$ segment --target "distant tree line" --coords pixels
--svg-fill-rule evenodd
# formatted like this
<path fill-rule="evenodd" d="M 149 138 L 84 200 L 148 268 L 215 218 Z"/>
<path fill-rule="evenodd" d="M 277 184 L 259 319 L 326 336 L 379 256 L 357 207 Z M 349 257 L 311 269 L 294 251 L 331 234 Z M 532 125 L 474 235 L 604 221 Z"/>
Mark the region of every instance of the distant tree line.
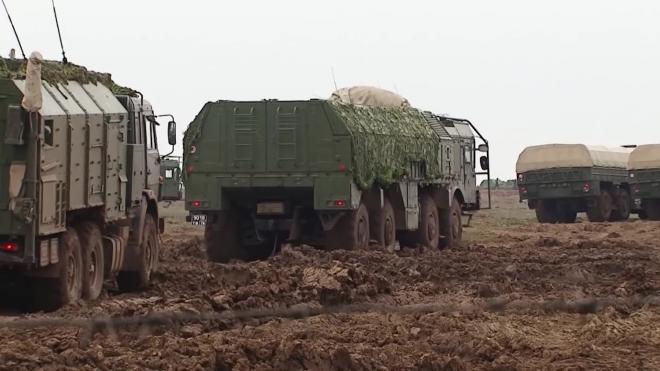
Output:
<path fill-rule="evenodd" d="M 504 180 L 497 178 L 490 180 L 491 188 L 492 189 L 515 190 L 517 189 L 517 179 Z M 488 188 L 488 180 L 483 180 L 480 185 L 480 188 Z"/>

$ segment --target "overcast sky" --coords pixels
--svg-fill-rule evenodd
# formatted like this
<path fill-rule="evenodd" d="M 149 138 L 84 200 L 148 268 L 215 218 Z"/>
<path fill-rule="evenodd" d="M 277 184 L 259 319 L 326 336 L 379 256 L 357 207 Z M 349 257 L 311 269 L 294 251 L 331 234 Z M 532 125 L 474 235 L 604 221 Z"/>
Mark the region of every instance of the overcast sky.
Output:
<path fill-rule="evenodd" d="M 338 86 L 371 85 L 398 91 L 419 108 L 471 119 L 491 142 L 493 174 L 503 178 L 513 178 L 518 153 L 527 145 L 556 142 L 616 145 L 660 142 L 660 39 L 660 1 L 557 0 L 553 1 L 371 1 L 286 1 L 116 0 L 110 1 L 56 0 L 68 59 L 94 70 L 112 73 L 116 82 L 141 90 L 159 113 L 175 114 L 181 134 L 206 101 L 222 99 L 303 99 L 328 97 L 334 88 L 330 70 L 334 69 Z M 60 54 L 50 0 L 6 0 L 27 53 L 38 49 L 47 59 L 58 59 Z M 0 18 L 0 53 L 4 56 L 17 44 L 4 14 Z M 161 148 L 167 142 L 162 131 Z"/>

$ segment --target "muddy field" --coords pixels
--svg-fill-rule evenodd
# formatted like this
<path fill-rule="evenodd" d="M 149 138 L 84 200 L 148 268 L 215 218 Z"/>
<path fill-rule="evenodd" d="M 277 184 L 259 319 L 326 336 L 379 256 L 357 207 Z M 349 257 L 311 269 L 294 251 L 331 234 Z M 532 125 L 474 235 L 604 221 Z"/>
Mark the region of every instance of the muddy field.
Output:
<path fill-rule="evenodd" d="M 174 204 L 164 210 L 170 217 L 163 240 L 162 263 L 151 290 L 135 295 L 108 294 L 96 303 L 65 308 L 55 313 L 2 317 L 5 322 L 28 318 L 126 316 L 171 311 L 191 314 L 222 313 L 231 310 L 300 306 L 315 307 L 369 303 L 371 310 L 364 313 L 334 313 L 301 318 L 228 319 L 170 323 L 166 326 L 143 326 L 98 333 L 86 342 L 84 332 L 76 328 L 0 329 L 0 369 L 15 370 L 49 369 L 258 370 L 355 370 L 592 369 L 660 369 L 660 308 L 643 304 L 640 298 L 660 296 L 660 224 L 635 220 L 619 224 L 590 224 L 581 219 L 576 225 L 538 225 L 513 192 L 497 192 L 494 198 L 494 210 L 480 212 L 465 231 L 464 247 L 441 251 L 422 249 L 347 251 L 326 252 L 304 247 L 288 247 L 270 261 L 225 265 L 206 263 L 201 246 L 201 230 L 185 224 L 181 205 Z M 589 302 L 580 306 L 541 305 L 554 300 L 578 301 L 593 298 L 608 298 L 616 303 L 612 305 Z M 416 304 L 447 305 L 448 311 L 414 310 Z M 518 304 L 501 308 L 492 304 L 511 302 Z M 402 305 L 412 310 L 395 310 Z"/>

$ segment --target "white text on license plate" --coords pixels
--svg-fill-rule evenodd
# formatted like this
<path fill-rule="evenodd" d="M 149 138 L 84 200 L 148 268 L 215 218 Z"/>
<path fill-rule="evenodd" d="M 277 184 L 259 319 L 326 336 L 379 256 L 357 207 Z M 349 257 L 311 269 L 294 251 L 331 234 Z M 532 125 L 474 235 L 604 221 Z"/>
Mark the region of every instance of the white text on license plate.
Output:
<path fill-rule="evenodd" d="M 206 215 L 192 215 L 191 218 L 191 224 L 194 225 L 204 226 L 206 223 Z"/>

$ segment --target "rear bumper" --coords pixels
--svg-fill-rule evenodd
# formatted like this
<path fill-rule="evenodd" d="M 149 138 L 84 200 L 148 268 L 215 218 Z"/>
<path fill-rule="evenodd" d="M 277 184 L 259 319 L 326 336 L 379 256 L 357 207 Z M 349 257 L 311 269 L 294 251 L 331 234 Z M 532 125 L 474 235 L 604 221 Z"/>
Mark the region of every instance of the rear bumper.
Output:
<path fill-rule="evenodd" d="M 598 182 L 591 182 L 586 181 L 582 182 L 565 182 L 532 184 L 524 183 L 519 184 L 519 193 L 521 201 L 527 200 L 546 199 L 564 199 L 577 198 L 594 197 L 600 195 L 600 186 Z"/>
<path fill-rule="evenodd" d="M 196 174 L 186 183 L 186 209 L 192 213 L 203 213 L 208 211 L 225 210 L 229 209 L 231 204 L 240 204 L 246 207 L 253 207 L 260 202 L 273 201 L 284 201 L 292 207 L 301 206 L 312 208 L 320 211 L 338 211 L 354 209 L 359 206 L 361 194 L 348 175 L 328 176 L 318 175 L 254 176 L 214 177 L 210 175 Z"/>
<path fill-rule="evenodd" d="M 657 182 L 639 183 L 635 183 L 631 185 L 632 191 L 632 195 L 634 199 L 645 199 L 660 198 L 660 180 Z"/>

